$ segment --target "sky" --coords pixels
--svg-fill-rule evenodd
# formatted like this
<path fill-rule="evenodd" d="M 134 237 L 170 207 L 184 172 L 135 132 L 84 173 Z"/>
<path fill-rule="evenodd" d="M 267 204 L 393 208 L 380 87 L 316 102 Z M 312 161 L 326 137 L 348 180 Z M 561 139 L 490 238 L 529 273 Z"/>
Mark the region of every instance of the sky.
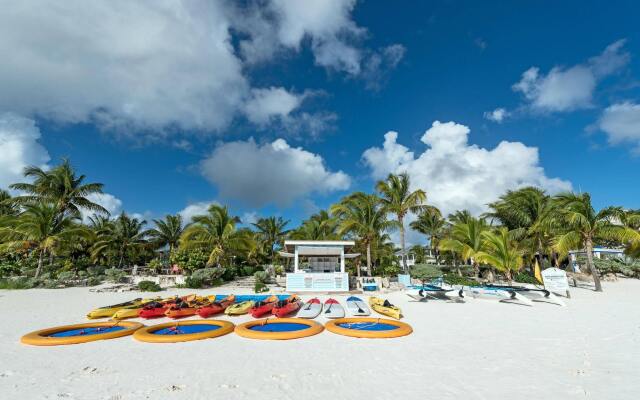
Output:
<path fill-rule="evenodd" d="M 426 190 L 429 202 L 449 213 L 462 208 L 479 214 L 504 191 L 534 184 L 552 193 L 570 190 L 591 193 L 595 207 L 614 205 L 640 209 L 640 31 L 637 27 L 640 4 L 633 1 L 586 2 L 570 1 L 482 2 L 472 1 L 386 2 L 341 0 L 151 1 L 0 1 L 0 155 L 0 189 L 22 180 L 21 171 L 27 164 L 50 168 L 66 157 L 88 181 L 105 183 L 105 195 L 93 199 L 115 214 L 124 211 L 149 221 L 170 213 L 189 217 L 202 212 L 213 202 L 226 205 L 247 224 L 262 216 L 278 215 L 291 220 L 291 226 L 354 190 L 372 191 L 376 181 L 392 173 L 408 172 L 413 187 Z"/>

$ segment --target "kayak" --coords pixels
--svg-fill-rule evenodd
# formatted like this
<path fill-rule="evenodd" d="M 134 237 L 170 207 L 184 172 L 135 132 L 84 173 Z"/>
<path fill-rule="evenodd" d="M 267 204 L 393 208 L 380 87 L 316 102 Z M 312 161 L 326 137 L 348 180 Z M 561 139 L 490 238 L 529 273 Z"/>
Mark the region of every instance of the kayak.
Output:
<path fill-rule="evenodd" d="M 143 302 L 143 298 L 136 298 L 136 299 L 126 302 L 118 304 L 97 308 L 91 311 L 87 314 L 87 318 L 90 319 L 104 318 L 113 316 L 117 311 L 126 307 L 135 306 L 140 306 Z"/>
<path fill-rule="evenodd" d="M 369 304 L 377 313 L 391 317 L 395 319 L 399 319 L 403 316 L 400 308 L 391 304 L 388 300 L 384 300 L 380 298 L 374 297 L 369 297 Z"/>
<path fill-rule="evenodd" d="M 346 299 L 346 306 L 350 313 L 354 316 L 370 316 L 370 309 L 364 301 L 357 297 L 353 296 Z"/>
<path fill-rule="evenodd" d="M 139 316 L 140 310 L 150 303 L 158 302 L 163 300 L 159 297 L 151 299 L 146 299 L 139 305 L 135 305 L 126 307 L 119 310 L 112 315 L 112 319 L 118 320 L 130 318 L 135 318 Z"/>
<path fill-rule="evenodd" d="M 325 301 L 323 310 L 322 315 L 326 318 L 342 318 L 346 315 L 343 307 L 336 299 L 331 298 Z"/>
<path fill-rule="evenodd" d="M 296 312 L 301 307 L 302 303 L 299 297 L 293 295 L 288 298 L 284 300 L 277 302 L 274 306 L 271 313 L 277 317 L 284 317 L 288 315 Z"/>
<path fill-rule="evenodd" d="M 141 309 L 139 311 L 138 316 L 142 318 L 148 319 L 164 317 L 167 309 L 171 307 L 177 301 L 174 299 L 170 299 L 165 301 L 159 302 L 153 302 L 146 305 Z"/>
<path fill-rule="evenodd" d="M 322 310 L 322 304 L 318 298 L 313 298 L 304 304 L 300 309 L 297 315 L 297 317 L 301 318 L 312 319 L 318 316 Z"/>
<path fill-rule="evenodd" d="M 210 304 L 211 300 L 209 298 L 197 297 L 191 301 L 180 301 L 172 305 L 166 310 L 165 315 L 167 317 L 175 319 L 178 318 L 183 318 L 195 315 L 197 310 L 200 306 Z"/>
<path fill-rule="evenodd" d="M 255 302 L 252 300 L 247 300 L 249 301 L 244 301 L 239 303 L 233 304 L 229 306 L 225 309 L 225 314 L 230 315 L 240 315 L 248 313 L 250 309 L 254 306 Z"/>
<path fill-rule="evenodd" d="M 226 308 L 233 304 L 235 300 L 235 295 L 230 295 L 218 302 L 213 300 L 210 304 L 201 306 L 196 310 L 196 314 L 203 318 L 207 318 L 213 315 L 218 314 L 224 312 Z"/>
<path fill-rule="evenodd" d="M 271 314 L 272 310 L 278 301 L 278 297 L 274 295 L 267 298 L 265 300 L 256 302 L 250 311 L 251 315 L 255 318 L 259 318 L 266 314 Z"/>

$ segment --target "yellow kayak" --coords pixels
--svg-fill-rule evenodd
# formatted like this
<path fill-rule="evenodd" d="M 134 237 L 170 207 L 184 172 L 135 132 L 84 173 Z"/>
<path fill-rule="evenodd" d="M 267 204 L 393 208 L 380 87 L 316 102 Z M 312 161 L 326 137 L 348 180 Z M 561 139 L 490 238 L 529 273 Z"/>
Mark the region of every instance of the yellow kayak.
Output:
<path fill-rule="evenodd" d="M 255 302 L 251 300 L 250 301 L 246 301 L 234 304 L 230 306 L 225 309 L 225 314 L 230 315 L 240 315 L 248 313 L 250 309 L 254 306 Z"/>
<path fill-rule="evenodd" d="M 400 319 L 402 316 L 402 312 L 400 308 L 391 304 L 387 301 L 383 299 L 375 297 L 369 297 L 369 303 L 371 308 L 380 314 L 385 315 L 391 317 L 395 319 Z"/>
<path fill-rule="evenodd" d="M 119 320 L 123 319 L 132 318 L 136 318 L 139 316 L 139 312 L 143 307 L 152 302 L 159 302 L 169 300 L 172 298 L 164 299 L 164 300 L 160 297 L 149 299 L 144 299 L 141 303 L 137 305 L 133 305 L 125 307 L 117 311 L 113 314 L 111 318 Z"/>
<path fill-rule="evenodd" d="M 87 315 L 87 319 L 93 319 L 111 317 L 118 311 L 124 308 L 134 306 L 139 306 L 143 304 L 144 300 L 140 298 L 139 298 L 123 303 L 97 308 L 91 311 Z"/>

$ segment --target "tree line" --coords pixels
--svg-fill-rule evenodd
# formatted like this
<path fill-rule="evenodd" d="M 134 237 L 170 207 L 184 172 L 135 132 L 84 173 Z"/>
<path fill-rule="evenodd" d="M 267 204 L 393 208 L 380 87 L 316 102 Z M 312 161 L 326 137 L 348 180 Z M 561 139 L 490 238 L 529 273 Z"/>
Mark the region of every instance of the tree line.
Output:
<path fill-rule="evenodd" d="M 552 196 L 539 188 L 527 187 L 507 192 L 488 206 L 488 212 L 478 217 L 463 209 L 445 217 L 438 208 L 428 204 L 428 195 L 423 189 L 412 190 L 408 174 L 393 174 L 376 183 L 373 193 L 355 192 L 345 196 L 326 210 L 319 211 L 294 228 L 289 229 L 290 221 L 274 216 L 260 218 L 247 226 L 225 206 L 214 204 L 203 214 L 186 221 L 178 214 L 146 222 L 125 213 L 113 216 L 102 206 L 89 199 L 103 192 L 103 184 L 86 182 L 86 176 L 78 174 L 68 160 L 64 161 L 47 171 L 34 166 L 24 169 L 25 182 L 13 184 L 10 188 L 19 194 L 12 196 L 6 191 L 0 191 L 0 275 L 32 274 L 37 278 L 45 271 L 64 269 L 77 271 L 92 265 L 105 265 L 121 268 L 135 264 L 146 265 L 179 264 L 181 268 L 192 271 L 204 267 L 228 269 L 284 263 L 278 253 L 285 239 L 324 240 L 353 239 L 362 257 L 349 262 L 349 268 L 357 274 L 393 275 L 401 270 L 407 271 L 406 229 L 410 228 L 424 235 L 429 245 L 414 245 L 409 252 L 419 255 L 429 248 L 437 262 L 471 265 L 472 274 L 478 276 L 482 267 L 501 273 L 510 281 L 515 272 L 534 263 L 557 266 L 566 258 L 569 250 L 584 249 L 586 253 L 586 269 L 592 273 L 597 290 L 602 290 L 592 255 L 593 248 L 600 245 L 623 247 L 629 256 L 640 258 L 640 210 L 626 210 L 621 207 L 607 207 L 596 211 L 588 193 L 562 193 Z M 398 232 L 399 250 L 390 238 Z M 83 214 L 92 216 L 83 221 Z"/>

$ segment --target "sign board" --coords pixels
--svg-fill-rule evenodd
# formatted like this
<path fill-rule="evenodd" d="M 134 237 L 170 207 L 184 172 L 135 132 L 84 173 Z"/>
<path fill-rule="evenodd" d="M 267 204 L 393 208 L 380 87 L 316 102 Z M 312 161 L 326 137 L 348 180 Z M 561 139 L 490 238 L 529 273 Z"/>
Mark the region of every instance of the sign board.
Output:
<path fill-rule="evenodd" d="M 544 284 L 545 289 L 551 292 L 559 293 L 560 294 L 564 294 L 568 292 L 569 288 L 567 276 L 565 271 L 561 269 L 557 268 L 547 268 L 541 272 Z"/>

